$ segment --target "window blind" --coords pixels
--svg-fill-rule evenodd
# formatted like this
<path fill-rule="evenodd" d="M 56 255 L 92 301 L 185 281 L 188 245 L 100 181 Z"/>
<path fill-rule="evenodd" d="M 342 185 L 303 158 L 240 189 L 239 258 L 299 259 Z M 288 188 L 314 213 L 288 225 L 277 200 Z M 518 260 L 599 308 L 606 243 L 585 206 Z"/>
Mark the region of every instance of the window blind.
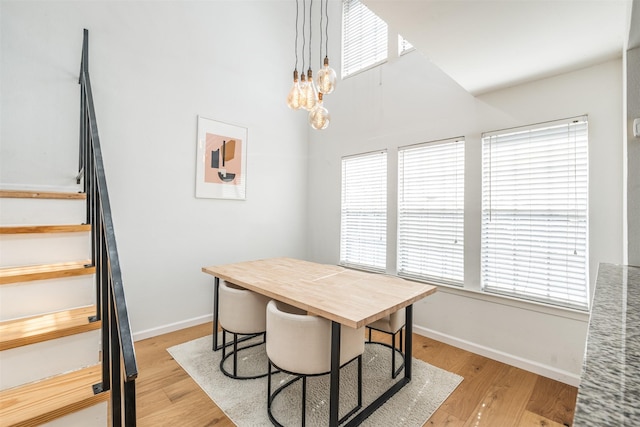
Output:
<path fill-rule="evenodd" d="M 398 155 L 399 168 L 398 199 L 398 275 L 458 285 L 462 285 L 464 278 L 464 139 L 456 139 L 400 148 Z"/>
<path fill-rule="evenodd" d="M 345 77 L 364 69 L 371 67 L 385 61 L 387 57 L 388 33 L 387 24 L 358 0 L 343 0 L 343 35 L 342 58 L 342 76 Z"/>
<path fill-rule="evenodd" d="M 482 288 L 486 291 L 563 306 L 581 309 L 588 308 L 588 220 L 587 215 L 588 199 L 588 124 L 586 116 L 531 127 L 484 134 L 482 138 L 483 149 L 481 259 Z"/>
<path fill-rule="evenodd" d="M 386 268 L 387 198 L 387 151 L 382 151 L 349 157 L 342 158 L 342 192 L 341 215 L 340 264 L 376 271 L 384 272 Z"/>

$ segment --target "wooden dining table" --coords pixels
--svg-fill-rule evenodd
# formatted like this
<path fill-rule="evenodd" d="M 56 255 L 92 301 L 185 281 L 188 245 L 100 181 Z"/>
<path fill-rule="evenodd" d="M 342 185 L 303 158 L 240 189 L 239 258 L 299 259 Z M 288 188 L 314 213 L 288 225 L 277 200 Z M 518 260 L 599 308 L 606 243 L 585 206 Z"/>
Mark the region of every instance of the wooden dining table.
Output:
<path fill-rule="evenodd" d="M 405 307 L 406 324 L 405 359 L 404 374 L 381 395 L 347 422 L 347 426 L 357 426 L 407 384 L 411 381 L 413 303 L 436 292 L 436 287 L 428 284 L 406 280 L 395 276 L 350 269 L 340 266 L 317 263 L 290 258 L 270 258 L 236 263 L 203 267 L 203 272 L 214 276 L 214 309 L 213 336 L 214 350 L 218 350 L 218 298 L 219 280 L 224 280 L 306 311 L 310 314 L 324 317 L 332 322 L 331 335 L 331 358 L 329 426 L 338 426 L 339 379 L 340 371 L 340 325 L 356 328 L 362 327 Z"/>

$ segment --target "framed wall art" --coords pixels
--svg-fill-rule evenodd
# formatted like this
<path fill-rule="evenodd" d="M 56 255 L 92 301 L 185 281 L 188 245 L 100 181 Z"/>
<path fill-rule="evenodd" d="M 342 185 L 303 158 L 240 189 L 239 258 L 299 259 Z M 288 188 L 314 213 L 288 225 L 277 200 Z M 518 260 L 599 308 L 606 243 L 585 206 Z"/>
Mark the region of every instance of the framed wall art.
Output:
<path fill-rule="evenodd" d="M 198 116 L 197 149 L 196 182 L 196 198 L 212 198 L 245 200 L 246 196 L 247 156 L 247 128 L 212 120 Z"/>

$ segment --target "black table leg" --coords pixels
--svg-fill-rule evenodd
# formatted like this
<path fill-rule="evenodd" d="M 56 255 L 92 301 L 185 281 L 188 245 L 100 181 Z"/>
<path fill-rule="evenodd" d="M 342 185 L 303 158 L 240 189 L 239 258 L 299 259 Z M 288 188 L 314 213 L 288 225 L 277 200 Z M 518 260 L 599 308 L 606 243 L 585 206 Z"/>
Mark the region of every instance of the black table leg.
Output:
<path fill-rule="evenodd" d="M 413 323 L 412 319 L 413 315 L 413 305 L 410 305 L 405 308 L 405 361 L 405 378 L 411 381 L 412 371 L 412 333 Z"/>
<path fill-rule="evenodd" d="M 339 418 L 339 398 L 340 354 L 340 342 L 341 326 L 339 322 L 332 321 L 331 340 L 331 363 L 330 386 L 330 412 L 329 427 L 337 427 Z"/>
<path fill-rule="evenodd" d="M 218 308 L 219 296 L 219 292 L 220 280 L 217 276 L 214 279 L 214 298 L 213 321 L 213 351 L 217 351 L 222 347 L 218 345 L 218 314 L 219 306 Z"/>
<path fill-rule="evenodd" d="M 389 399 L 398 392 L 411 381 L 412 357 L 412 342 L 413 306 L 410 305 L 405 308 L 406 317 L 405 318 L 405 364 L 404 369 L 405 373 L 403 378 L 401 378 L 388 389 L 365 408 L 361 410 L 358 414 L 348 421 L 343 427 L 351 427 L 360 425 L 364 420 L 372 414 L 379 408 Z"/>

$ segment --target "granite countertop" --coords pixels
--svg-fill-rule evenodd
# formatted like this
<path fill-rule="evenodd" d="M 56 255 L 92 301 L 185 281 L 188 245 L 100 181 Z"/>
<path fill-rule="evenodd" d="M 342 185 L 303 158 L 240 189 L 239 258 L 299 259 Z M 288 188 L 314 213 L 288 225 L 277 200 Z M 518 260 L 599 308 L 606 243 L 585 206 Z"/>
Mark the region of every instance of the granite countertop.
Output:
<path fill-rule="evenodd" d="M 602 263 L 599 267 L 589 325 L 585 357 L 574 419 L 574 426 L 578 427 L 587 426 L 610 427 L 625 426 L 640 426 L 640 268 Z"/>

